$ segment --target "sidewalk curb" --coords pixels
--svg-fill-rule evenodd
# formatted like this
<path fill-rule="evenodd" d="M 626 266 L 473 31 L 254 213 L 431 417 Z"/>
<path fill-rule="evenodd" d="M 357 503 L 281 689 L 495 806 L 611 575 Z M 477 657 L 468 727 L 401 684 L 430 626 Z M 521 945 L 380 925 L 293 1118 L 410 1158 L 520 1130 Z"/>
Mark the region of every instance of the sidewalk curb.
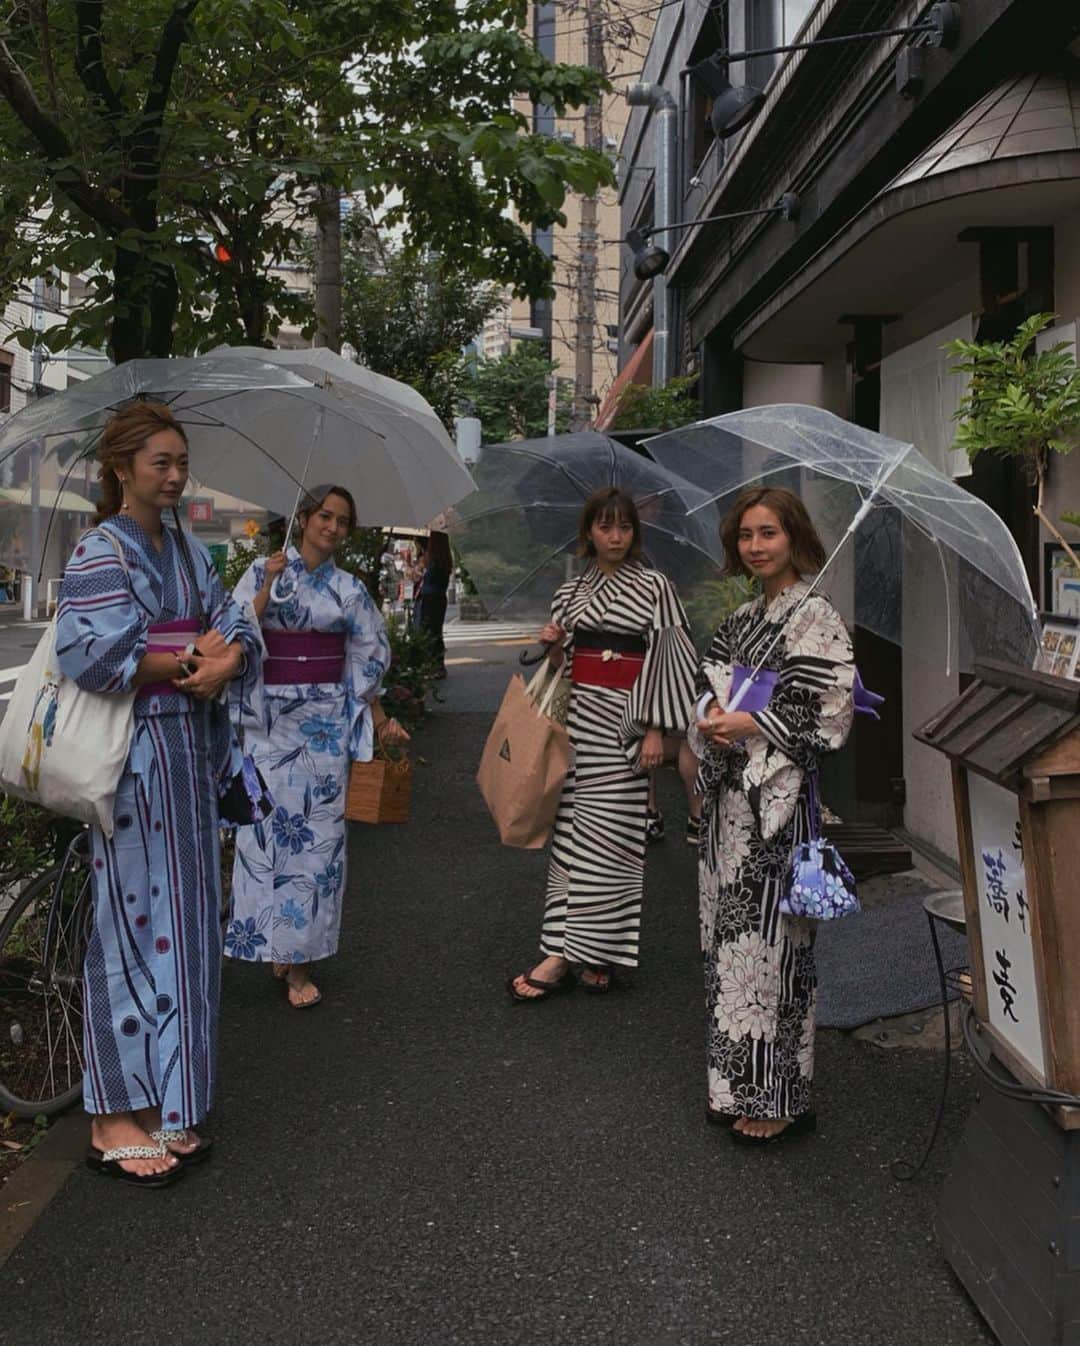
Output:
<path fill-rule="evenodd" d="M 42 1142 L 0 1189 L 0 1269 L 4 1265 L 33 1227 L 81 1159 L 86 1145 L 86 1118 L 80 1108 L 56 1120 Z"/>

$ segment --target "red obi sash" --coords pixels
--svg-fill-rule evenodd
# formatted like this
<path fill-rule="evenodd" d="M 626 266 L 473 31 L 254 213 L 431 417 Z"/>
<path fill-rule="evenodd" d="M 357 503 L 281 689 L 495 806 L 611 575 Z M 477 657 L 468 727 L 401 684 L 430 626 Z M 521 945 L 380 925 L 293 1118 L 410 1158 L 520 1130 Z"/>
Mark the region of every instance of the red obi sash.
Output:
<path fill-rule="evenodd" d="M 202 628 L 201 622 L 196 619 L 186 619 L 152 625 L 148 630 L 147 653 L 156 654 L 182 651 L 189 643 L 194 643 Z M 156 683 L 143 685 L 137 689 L 137 696 L 142 697 L 167 695 L 181 692 L 169 680 Z M 184 676 L 178 666 L 178 676 Z"/>
<path fill-rule="evenodd" d="M 594 629 L 581 629 L 576 632 L 571 673 L 571 681 L 580 685 L 606 687 L 627 690 L 633 687 L 644 663 L 645 642 L 643 637 Z"/>
<path fill-rule="evenodd" d="M 339 632 L 285 631 L 264 629 L 263 636 L 267 651 L 263 667 L 264 684 L 269 686 L 322 683 L 339 683 L 343 680 L 345 656 L 345 634 Z"/>

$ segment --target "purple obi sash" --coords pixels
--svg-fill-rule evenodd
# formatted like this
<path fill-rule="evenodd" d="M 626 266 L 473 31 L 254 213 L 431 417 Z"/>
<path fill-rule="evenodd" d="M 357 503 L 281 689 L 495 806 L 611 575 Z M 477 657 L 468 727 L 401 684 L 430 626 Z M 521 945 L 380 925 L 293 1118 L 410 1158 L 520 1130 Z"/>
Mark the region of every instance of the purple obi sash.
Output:
<path fill-rule="evenodd" d="M 326 683 L 339 683 L 343 680 L 345 655 L 345 634 L 340 632 L 286 631 L 264 629 L 263 636 L 267 651 L 263 673 L 264 685 L 284 685 Z"/>
<path fill-rule="evenodd" d="M 152 625 L 147 631 L 147 653 L 157 654 L 181 651 L 189 644 L 193 643 L 202 630 L 202 623 L 196 619 L 185 619 Z M 138 697 L 159 696 L 180 693 L 170 680 L 151 684 L 145 684 L 137 689 Z"/>
<path fill-rule="evenodd" d="M 735 664 L 729 701 L 733 699 L 749 678 L 750 685 L 738 708 L 748 713 L 754 713 L 766 709 L 779 678 L 779 672 L 761 669 L 755 674 L 745 666 Z M 885 698 L 865 688 L 857 668 L 854 677 L 853 695 L 855 712 L 880 719 L 877 708 L 884 703 Z"/>

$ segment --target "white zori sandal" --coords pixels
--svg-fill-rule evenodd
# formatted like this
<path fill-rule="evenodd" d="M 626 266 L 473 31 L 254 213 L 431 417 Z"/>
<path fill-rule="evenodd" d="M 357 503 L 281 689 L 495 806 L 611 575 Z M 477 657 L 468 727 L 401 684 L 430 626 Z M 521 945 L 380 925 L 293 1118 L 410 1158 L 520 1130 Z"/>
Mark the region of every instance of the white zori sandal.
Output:
<path fill-rule="evenodd" d="M 85 1161 L 88 1168 L 101 1175 L 111 1177 L 140 1187 L 155 1188 L 170 1185 L 183 1176 L 183 1163 L 178 1163 L 162 1173 L 141 1175 L 128 1171 L 121 1166 L 121 1160 L 158 1159 L 166 1154 L 166 1147 L 160 1143 L 156 1146 L 128 1146 L 102 1151 L 93 1146 L 88 1147 Z"/>

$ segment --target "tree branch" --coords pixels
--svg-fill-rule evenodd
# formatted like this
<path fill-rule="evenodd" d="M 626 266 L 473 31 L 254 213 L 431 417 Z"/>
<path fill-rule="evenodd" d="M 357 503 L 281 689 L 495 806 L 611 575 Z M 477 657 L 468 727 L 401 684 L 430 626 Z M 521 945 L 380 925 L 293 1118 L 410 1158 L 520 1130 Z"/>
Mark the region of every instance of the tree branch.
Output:
<path fill-rule="evenodd" d="M 182 47 L 186 39 L 188 22 L 200 0 L 178 0 L 165 25 L 143 111 L 144 129 L 156 131 L 161 125 L 171 92 L 171 86 Z"/>
<path fill-rule="evenodd" d="M 52 49 L 51 32 L 48 13 L 48 0 L 37 0 L 35 7 L 37 20 L 41 36 L 43 66 L 49 93 L 49 104 L 54 116 L 59 116 L 58 91 Z"/>
<path fill-rule="evenodd" d="M 106 120 L 116 120 L 123 114 L 123 106 L 106 73 L 101 33 L 103 18 L 103 0 L 76 0 L 77 31 L 75 53 L 75 69 L 85 88 L 102 107 L 107 115 Z"/>
<path fill-rule="evenodd" d="M 134 226 L 134 220 L 110 198 L 93 185 L 73 163 L 74 149 L 61 127 L 40 105 L 30 85 L 6 44 L 0 41 L 0 96 L 4 97 L 19 120 L 40 146 L 48 163 L 47 170 L 52 183 L 80 210 L 96 223 L 114 235 Z"/>
<path fill-rule="evenodd" d="M 1080 559 L 1073 547 L 1065 538 L 1060 531 L 1042 509 L 1041 505 L 1037 505 L 1034 511 L 1035 515 L 1043 524 L 1050 533 L 1064 549 L 1074 566 L 1080 574 Z"/>

